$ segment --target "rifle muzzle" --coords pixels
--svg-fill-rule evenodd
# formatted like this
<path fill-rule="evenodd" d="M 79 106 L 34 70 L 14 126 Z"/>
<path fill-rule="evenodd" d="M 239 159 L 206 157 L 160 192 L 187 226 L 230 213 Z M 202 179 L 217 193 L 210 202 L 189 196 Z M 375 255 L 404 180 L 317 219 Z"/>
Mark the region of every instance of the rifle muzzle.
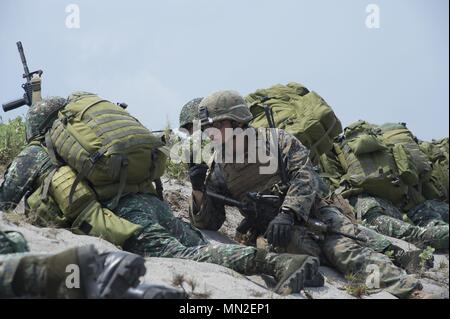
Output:
<path fill-rule="evenodd" d="M 2 104 L 3 111 L 6 112 L 10 111 L 17 108 L 24 106 L 22 105 L 27 105 L 27 101 L 25 98 L 21 98 L 21 99 L 14 100 L 4 104 Z"/>

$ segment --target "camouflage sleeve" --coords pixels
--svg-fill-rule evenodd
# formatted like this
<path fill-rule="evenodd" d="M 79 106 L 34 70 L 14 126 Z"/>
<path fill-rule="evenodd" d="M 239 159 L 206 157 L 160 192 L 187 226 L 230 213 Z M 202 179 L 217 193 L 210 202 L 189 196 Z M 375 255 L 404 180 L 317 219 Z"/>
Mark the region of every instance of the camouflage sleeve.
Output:
<path fill-rule="evenodd" d="M 46 165 L 51 163 L 47 153 L 44 148 L 38 145 L 31 145 L 23 149 L 10 165 L 4 175 L 4 179 L 0 187 L 0 210 L 9 209 L 14 209 L 32 185 L 41 171 Z"/>
<path fill-rule="evenodd" d="M 289 182 L 289 186 L 282 207 L 288 208 L 295 212 L 298 218 L 305 219 L 309 217 L 310 211 L 317 197 L 321 195 L 320 182 L 320 177 L 314 169 L 309 156 L 309 150 L 296 138 L 290 134 L 280 130 L 279 133 L 280 144 L 282 147 L 282 159 L 285 164 Z"/>
<path fill-rule="evenodd" d="M 202 198 L 202 202 L 199 207 L 191 195 L 189 212 L 191 223 L 197 228 L 216 231 L 220 228 L 226 219 L 225 208 L 223 203 L 204 194 Z M 223 186 L 218 181 L 218 170 L 214 170 L 209 173 L 206 179 L 206 189 L 213 192 L 221 194 L 223 193 Z"/>

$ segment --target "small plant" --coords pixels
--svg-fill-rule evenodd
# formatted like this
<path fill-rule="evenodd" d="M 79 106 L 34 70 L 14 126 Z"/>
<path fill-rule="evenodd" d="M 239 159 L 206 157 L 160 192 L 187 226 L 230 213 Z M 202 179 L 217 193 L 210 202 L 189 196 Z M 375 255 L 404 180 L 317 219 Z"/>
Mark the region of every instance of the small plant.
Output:
<path fill-rule="evenodd" d="M 435 251 L 435 249 L 433 247 L 429 246 L 427 246 L 427 248 L 423 250 L 421 254 L 419 255 L 420 261 L 419 265 L 422 270 L 424 270 L 427 263 L 429 261 L 433 260 L 433 254 Z"/>
<path fill-rule="evenodd" d="M 392 250 L 388 250 L 390 251 L 386 251 L 384 254 L 392 260 L 394 260 L 394 251 Z"/>
<path fill-rule="evenodd" d="M 174 179 L 180 181 L 185 181 L 187 177 L 187 167 L 185 163 L 176 163 L 172 161 L 170 159 L 167 161 L 165 173 L 169 178 Z"/>
<path fill-rule="evenodd" d="M 196 290 L 197 286 L 197 282 L 193 279 L 191 278 L 187 278 L 182 274 L 177 274 L 173 277 L 172 281 L 172 285 L 178 287 L 179 287 L 187 294 L 192 298 L 199 299 L 206 299 L 210 297 L 211 296 L 211 292 L 210 291 L 198 292 Z M 187 293 L 184 284 L 187 284 L 190 288 L 190 293 Z"/>
<path fill-rule="evenodd" d="M 10 120 L 6 123 L 0 123 L 0 166 L 4 166 L 9 164 L 18 154 L 24 147 L 26 143 L 25 138 L 25 125 L 23 121 L 22 117 L 19 116 L 12 120 Z"/>
<path fill-rule="evenodd" d="M 439 264 L 438 269 L 441 270 L 447 270 L 448 266 L 447 262 L 446 262 L 442 260 Z"/>
<path fill-rule="evenodd" d="M 364 281 L 361 277 L 356 274 L 352 273 L 349 273 L 345 275 L 345 279 L 349 282 L 348 283 L 345 287 L 346 292 L 351 295 L 356 297 L 359 298 L 367 293 L 367 287 Z"/>

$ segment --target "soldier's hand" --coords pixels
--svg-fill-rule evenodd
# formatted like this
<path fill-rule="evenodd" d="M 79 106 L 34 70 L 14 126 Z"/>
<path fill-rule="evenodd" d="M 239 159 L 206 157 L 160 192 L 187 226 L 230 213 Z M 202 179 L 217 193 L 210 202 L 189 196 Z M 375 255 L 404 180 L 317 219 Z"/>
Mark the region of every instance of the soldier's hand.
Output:
<path fill-rule="evenodd" d="M 204 185 L 208 167 L 206 164 L 202 163 L 200 164 L 196 164 L 190 167 L 188 173 L 191 182 L 192 188 L 193 190 L 202 191 L 204 190 Z"/>
<path fill-rule="evenodd" d="M 269 244 L 275 247 L 286 247 L 291 239 L 292 229 L 294 223 L 294 219 L 291 213 L 287 212 L 281 212 L 271 221 L 266 231 L 265 236 Z"/>

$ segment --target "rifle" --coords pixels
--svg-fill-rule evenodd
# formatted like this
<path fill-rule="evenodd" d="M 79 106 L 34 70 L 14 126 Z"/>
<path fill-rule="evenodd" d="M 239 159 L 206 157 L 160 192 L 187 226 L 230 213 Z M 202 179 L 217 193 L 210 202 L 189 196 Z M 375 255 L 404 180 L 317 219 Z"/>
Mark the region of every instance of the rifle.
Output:
<path fill-rule="evenodd" d="M 254 192 L 250 192 L 246 194 L 249 201 L 247 202 L 241 202 L 232 198 L 206 190 L 206 194 L 221 201 L 228 206 L 236 207 L 242 211 L 245 217 L 238 227 L 237 231 L 244 234 L 254 226 L 258 216 L 258 207 L 270 205 L 279 206 L 281 202 L 280 196 L 274 195 L 268 195 Z M 313 232 L 321 234 L 326 234 L 339 235 L 358 241 L 366 242 L 366 238 L 360 238 L 353 235 L 334 230 L 330 226 L 323 222 L 313 218 L 310 218 L 305 221 L 305 226 Z"/>
<path fill-rule="evenodd" d="M 22 44 L 20 41 L 16 43 L 24 70 L 23 78 L 27 81 L 21 85 L 25 92 L 22 98 L 15 100 L 9 102 L 1 105 L 5 113 L 7 112 L 25 105 L 31 106 L 36 101 L 40 100 L 40 96 L 41 82 L 40 78 L 43 72 L 42 70 L 30 72 L 28 67 L 23 48 Z"/>
<path fill-rule="evenodd" d="M 276 207 L 279 203 L 279 197 L 275 195 L 271 195 L 263 194 L 255 192 L 248 192 L 246 195 L 248 201 L 244 202 L 239 201 L 226 196 L 215 193 L 208 190 L 205 193 L 209 196 L 217 199 L 221 201 L 226 205 L 234 207 L 239 208 L 245 217 L 239 225 L 236 230 L 240 233 L 244 234 L 248 232 L 251 228 L 255 226 L 256 221 L 258 217 L 258 213 L 260 205 L 266 206 L 269 205 Z"/>

